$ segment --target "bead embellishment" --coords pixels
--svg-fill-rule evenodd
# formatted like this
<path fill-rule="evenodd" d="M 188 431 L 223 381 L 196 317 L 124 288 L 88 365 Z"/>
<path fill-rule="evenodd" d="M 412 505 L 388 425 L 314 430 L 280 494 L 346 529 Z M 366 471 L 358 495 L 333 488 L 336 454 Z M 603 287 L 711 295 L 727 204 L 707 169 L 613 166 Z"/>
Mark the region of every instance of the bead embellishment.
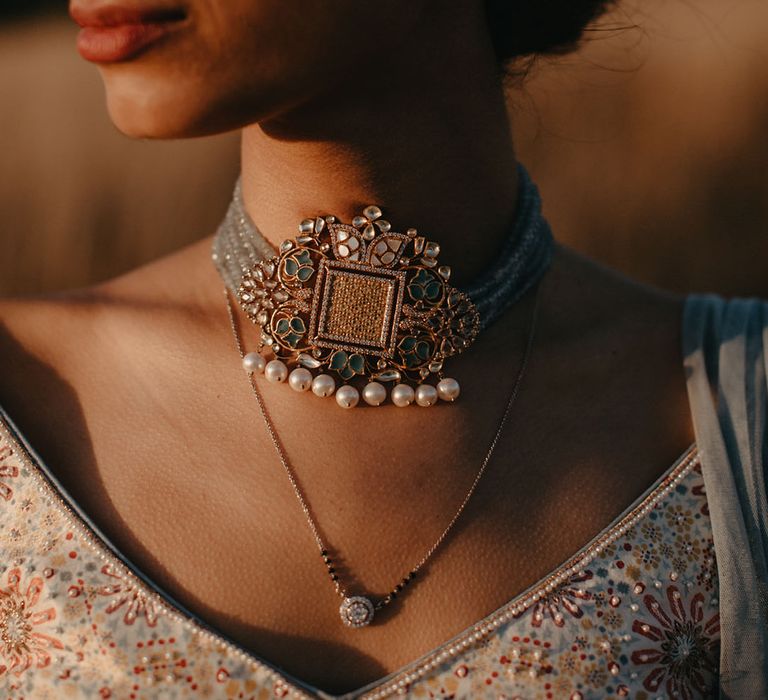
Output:
<path fill-rule="evenodd" d="M 340 607 L 340 615 L 343 622 L 346 626 L 357 628 L 369 625 L 372 621 L 374 616 L 374 607 L 371 601 L 367 598 L 363 596 L 352 596 L 344 599 Z"/>
<path fill-rule="evenodd" d="M 386 384 L 409 387 L 415 395 L 391 391 L 394 405 L 432 406 L 440 399 L 452 403 L 459 395 L 458 381 L 443 374 L 444 360 L 465 350 L 475 340 L 480 328 L 480 314 L 468 296 L 449 285 L 450 267 L 436 264 L 441 247 L 410 228 L 406 233 L 393 232 L 377 206 L 371 205 L 350 224 L 339 222 L 333 215 L 302 220 L 297 238 L 284 240 L 275 256 L 259 260 L 243 271 L 236 297 L 242 309 L 261 332 L 259 352 L 249 353 L 243 367 L 251 374 L 263 371 L 270 382 L 282 382 L 293 376 L 290 386 L 300 392 L 313 386 L 313 378 L 325 374 L 338 377 L 343 383 L 336 393 L 338 405 L 349 409 L 359 403 L 360 392 L 340 391 L 358 379 L 375 386 L 362 394 L 369 406 L 381 405 L 390 391 Z M 262 362 L 255 357 L 265 350 L 272 358 Z M 290 371 L 294 365 L 302 368 L 301 379 Z M 323 396 L 333 393 L 326 390 L 314 393 Z"/>

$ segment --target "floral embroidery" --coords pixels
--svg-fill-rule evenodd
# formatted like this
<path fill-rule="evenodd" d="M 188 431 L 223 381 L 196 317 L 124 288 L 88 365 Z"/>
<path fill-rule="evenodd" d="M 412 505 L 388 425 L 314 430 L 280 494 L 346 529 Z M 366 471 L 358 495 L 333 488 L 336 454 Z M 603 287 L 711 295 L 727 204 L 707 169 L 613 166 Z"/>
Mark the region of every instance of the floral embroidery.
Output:
<path fill-rule="evenodd" d="M 679 534 L 676 538 L 676 543 L 678 548 L 689 562 L 694 562 L 700 560 L 702 555 L 702 550 L 700 541 L 696 538 L 685 534 Z"/>
<path fill-rule="evenodd" d="M 692 511 L 678 504 L 667 510 L 665 516 L 669 529 L 679 529 L 688 532 L 694 523 Z"/>
<path fill-rule="evenodd" d="M 7 445 L 0 445 L 0 497 L 7 501 L 12 497 L 13 491 L 12 486 L 4 480 L 15 478 L 19 476 L 19 470 L 18 466 L 6 463 L 13 454 L 12 449 Z"/>
<path fill-rule="evenodd" d="M 701 568 L 696 575 L 696 583 L 701 586 L 708 592 L 712 591 L 716 583 L 717 571 L 717 565 L 715 557 L 714 544 L 713 539 L 709 538 L 706 542 L 703 549 L 702 554 Z"/>
<path fill-rule="evenodd" d="M 533 608 L 532 623 L 533 627 L 540 627 L 545 618 L 549 617 L 559 628 L 565 625 L 563 611 L 576 618 L 582 617 L 583 612 L 579 605 L 579 601 L 591 600 L 592 594 L 578 585 L 593 578 L 593 574 L 589 571 L 584 571 L 573 576 L 552 593 L 542 598 Z"/>
<path fill-rule="evenodd" d="M 597 651 L 598 655 L 604 656 L 608 659 L 611 660 L 620 655 L 622 648 L 620 641 L 616 636 L 607 634 L 605 635 L 601 635 L 595 638 L 593 646 Z"/>
<path fill-rule="evenodd" d="M 47 633 L 51 629 L 46 625 L 57 617 L 55 608 L 36 609 L 44 587 L 43 579 L 39 576 L 33 577 L 26 585 L 22 584 L 22 576 L 19 568 L 12 568 L 7 575 L 7 586 L 0 590 L 0 676 L 10 672 L 18 676 L 33 667 L 42 668 L 51 664 L 51 649 L 63 649 L 63 644 L 56 638 Z"/>
<path fill-rule="evenodd" d="M 644 542 L 633 549 L 633 555 L 638 565 L 642 567 L 646 572 L 654 570 L 658 568 L 661 558 L 660 553 L 653 543 Z"/>
<path fill-rule="evenodd" d="M 608 679 L 607 673 L 605 667 L 601 664 L 593 662 L 584 669 L 584 680 L 585 684 L 594 688 L 600 688 L 604 687 Z"/>
<path fill-rule="evenodd" d="M 148 625 L 153 628 L 157 623 L 157 610 L 154 602 L 138 585 L 118 573 L 112 565 L 107 564 L 102 567 L 101 572 L 115 579 L 115 582 L 99 587 L 96 592 L 103 596 L 114 596 L 112 600 L 104 611 L 111 614 L 125 606 L 124 610 L 123 619 L 126 624 L 133 624 L 138 617 L 144 616 Z"/>
<path fill-rule="evenodd" d="M 676 553 L 670 557 L 671 562 L 674 570 L 680 574 L 685 573 L 688 569 L 690 562 L 686 556 Z"/>
<path fill-rule="evenodd" d="M 706 493 L 704 483 L 697 485 L 692 488 L 692 494 L 699 496 L 706 496 Z M 708 502 L 705 500 L 701 507 L 700 511 L 702 515 L 708 516 L 710 515 L 708 506 Z"/>
<path fill-rule="evenodd" d="M 624 619 L 621 613 L 616 610 L 610 609 L 604 613 L 603 620 L 605 626 L 611 629 L 620 629 L 624 624 Z"/>
<path fill-rule="evenodd" d="M 702 482 L 697 484 L 692 487 L 692 494 L 700 497 L 699 500 L 701 502 L 700 511 L 701 514 L 708 517 L 710 515 L 708 506 L 708 502 L 706 499 L 706 493 L 705 484 Z M 693 468 L 693 471 L 701 477 L 702 475 L 701 464 L 697 463 Z"/>
<path fill-rule="evenodd" d="M 640 529 L 643 537 L 647 540 L 655 543 L 661 541 L 663 534 L 662 529 L 659 525 L 652 521 L 647 521 L 642 524 Z"/>
<path fill-rule="evenodd" d="M 655 693 L 664 682 L 670 697 L 680 697 L 689 700 L 696 694 L 705 696 L 708 692 L 706 679 L 717 672 L 719 613 L 714 613 L 704 624 L 704 596 L 700 591 L 691 597 L 687 609 L 681 592 L 677 586 L 671 584 L 667 589 L 668 610 L 655 596 L 649 594 L 644 597 L 645 606 L 661 627 L 643 620 L 635 620 L 632 630 L 659 644 L 651 648 L 644 648 L 633 652 L 631 659 L 634 663 L 642 665 L 649 664 L 654 666 L 643 681 L 643 687 Z"/>
<path fill-rule="evenodd" d="M 663 558 L 667 559 L 671 559 L 675 556 L 676 552 L 672 543 L 666 542 L 660 542 L 657 550 L 659 555 Z"/>
<path fill-rule="evenodd" d="M 579 654 L 569 651 L 562 654 L 559 660 L 558 667 L 561 673 L 570 674 L 581 674 L 581 659 Z"/>

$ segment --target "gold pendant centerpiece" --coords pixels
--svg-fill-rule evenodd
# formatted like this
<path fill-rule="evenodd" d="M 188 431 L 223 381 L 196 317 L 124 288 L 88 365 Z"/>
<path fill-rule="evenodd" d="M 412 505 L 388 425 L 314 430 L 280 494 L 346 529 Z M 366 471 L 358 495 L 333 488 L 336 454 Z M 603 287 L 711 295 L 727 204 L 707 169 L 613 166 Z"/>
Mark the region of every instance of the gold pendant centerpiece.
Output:
<path fill-rule="evenodd" d="M 244 272 L 237 297 L 248 318 L 261 328 L 261 347 L 275 355 L 270 362 L 246 355 L 246 370 L 264 369 L 268 380 L 287 382 L 298 391 L 310 389 L 321 397 L 336 393 L 337 402 L 346 408 L 357 405 L 360 395 L 353 382 L 368 379 L 361 396 L 370 406 L 386 401 L 387 385 L 393 386 L 389 396 L 395 405 L 433 405 L 440 398 L 452 402 L 459 394 L 458 382 L 443 375 L 444 360 L 468 347 L 478 335 L 480 323 L 478 311 L 468 296 L 449 285 L 450 267 L 438 264 L 439 245 L 422 237 L 412 227 L 404 233 L 395 232 L 378 207 L 371 205 L 347 224 L 330 215 L 302 220 L 297 237 L 283 241 L 276 256 L 262 260 Z M 336 392 L 336 380 L 344 384 Z M 288 375 L 289 366 L 297 367 Z"/>

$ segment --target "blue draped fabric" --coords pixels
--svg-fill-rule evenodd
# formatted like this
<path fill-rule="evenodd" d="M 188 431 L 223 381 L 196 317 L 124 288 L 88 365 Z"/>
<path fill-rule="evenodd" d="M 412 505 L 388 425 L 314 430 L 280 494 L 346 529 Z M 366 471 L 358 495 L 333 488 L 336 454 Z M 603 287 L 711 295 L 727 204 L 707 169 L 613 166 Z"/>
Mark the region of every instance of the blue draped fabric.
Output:
<path fill-rule="evenodd" d="M 766 479 L 768 468 L 768 303 L 757 299 L 725 299 L 715 295 L 690 295 L 686 301 L 683 325 L 683 348 L 688 391 L 709 506 L 719 575 L 721 622 L 720 697 L 737 700 L 768 699 L 768 502 L 766 498 Z"/>

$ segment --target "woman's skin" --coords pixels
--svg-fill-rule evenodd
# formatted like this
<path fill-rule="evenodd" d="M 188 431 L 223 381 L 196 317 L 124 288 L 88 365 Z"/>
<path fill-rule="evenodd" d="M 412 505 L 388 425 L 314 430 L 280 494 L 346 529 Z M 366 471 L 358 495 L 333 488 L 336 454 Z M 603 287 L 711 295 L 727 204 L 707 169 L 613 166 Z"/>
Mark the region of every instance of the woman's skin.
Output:
<path fill-rule="evenodd" d="M 534 351 L 514 409 L 488 469 L 459 522 L 407 594 L 363 630 L 348 630 L 338 620 L 338 602 L 298 503 L 266 432 L 234 348 L 219 277 L 211 263 L 209 238 L 149 265 L 88 289 L 0 303 L 0 401 L 45 461 L 105 534 L 149 577 L 219 630 L 292 675 L 332 693 L 352 690 L 398 669 L 491 612 L 564 561 L 637 499 L 693 441 L 680 348 L 681 298 L 641 286 L 560 246 L 541 286 Z M 301 8 L 276 0 L 185 0 L 186 19 L 165 40 L 130 60 L 100 65 L 111 117 L 119 129 L 135 137 L 178 138 L 243 127 L 242 169 L 247 210 L 273 243 L 293 235 L 301 218 L 329 211 L 347 220 L 368 203 L 379 203 L 397 228 L 414 226 L 438 241 L 459 287 L 490 263 L 515 212 L 515 159 L 501 83 L 479 0 L 362 3 L 345 0 L 301 2 Z M 383 407 L 342 411 L 333 402 L 259 381 L 265 402 L 325 538 L 362 592 L 383 595 L 421 558 L 454 514 L 485 455 L 518 371 L 535 304 L 529 293 L 449 366 L 463 388 L 459 402 L 431 409 Z M 77 0 L 73 12 L 90 12 L 103 0 Z M 256 330 L 241 316 L 247 346 L 253 346 Z M 157 7 L 153 0 L 137 0 L 131 7 Z"/>

